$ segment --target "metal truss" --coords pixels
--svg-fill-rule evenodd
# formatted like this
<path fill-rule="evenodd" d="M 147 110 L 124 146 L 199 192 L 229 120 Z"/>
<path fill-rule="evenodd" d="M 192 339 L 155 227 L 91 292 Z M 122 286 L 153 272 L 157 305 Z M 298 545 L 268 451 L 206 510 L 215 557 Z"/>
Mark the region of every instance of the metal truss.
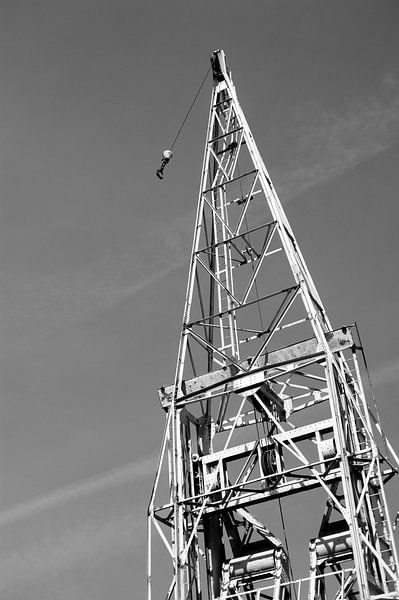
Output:
<path fill-rule="evenodd" d="M 241 108 L 221 50 L 212 54 L 213 86 L 185 304 L 174 384 L 159 390 L 159 398 L 166 415 L 165 431 L 148 516 L 148 600 L 159 597 L 177 600 L 278 599 L 339 600 L 399 598 L 398 564 L 384 486 L 398 472 L 399 460 L 370 415 L 362 382 L 361 348 L 353 325 L 333 330 Z M 299 505 L 316 489 L 320 497 L 320 522 L 306 539 L 288 541 L 286 528 L 273 517 L 265 524 L 273 506 L 282 513 L 282 502 L 295 495 Z M 290 550 L 294 546 L 309 554 L 307 571 L 294 579 Z M 278 529 L 280 538 L 268 528 Z"/>

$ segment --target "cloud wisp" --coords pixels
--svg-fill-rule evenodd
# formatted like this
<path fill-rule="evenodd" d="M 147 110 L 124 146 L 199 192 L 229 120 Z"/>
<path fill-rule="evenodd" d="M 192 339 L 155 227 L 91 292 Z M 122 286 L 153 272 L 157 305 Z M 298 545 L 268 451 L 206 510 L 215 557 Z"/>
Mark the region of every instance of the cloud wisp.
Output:
<path fill-rule="evenodd" d="M 156 458 L 151 456 L 118 468 L 113 469 L 104 473 L 56 490 L 45 495 L 37 497 L 26 503 L 18 504 L 4 511 L 0 512 L 0 527 L 14 523 L 51 509 L 55 509 L 71 502 L 80 500 L 109 489 L 114 489 L 134 480 L 152 475 L 155 469 L 156 463 Z"/>
<path fill-rule="evenodd" d="M 21 598 L 29 587 L 33 597 L 38 597 L 68 571 L 83 569 L 88 578 L 93 570 L 93 577 L 100 577 L 100 565 L 112 556 L 126 554 L 133 556 L 136 548 L 142 543 L 145 530 L 145 519 L 137 490 L 142 487 L 143 480 L 154 472 L 156 461 L 151 455 L 146 458 L 57 490 L 0 513 L 0 529 L 2 537 L 2 548 L 0 554 L 0 588 L 2 597 Z"/>
<path fill-rule="evenodd" d="M 76 527 L 65 527 L 59 532 L 55 527 L 44 536 L 38 535 L 24 542 L 20 541 L 16 548 L 2 558 L 0 566 L 0 588 L 3 597 L 12 598 L 22 598 L 24 590 L 30 589 L 29 597 L 39 596 L 42 588 L 47 589 L 50 582 L 55 581 L 65 573 L 77 569 L 93 570 L 100 577 L 101 562 L 113 556 L 125 552 L 129 552 L 133 558 L 134 549 L 143 541 L 143 532 L 137 517 L 132 514 L 111 515 L 106 519 L 97 519 L 89 518 L 85 519 Z"/>
<path fill-rule="evenodd" d="M 347 106 L 339 113 L 328 110 L 315 103 L 306 106 L 299 110 L 296 116 L 298 123 L 298 134 L 292 149 L 295 156 L 287 170 L 288 174 L 277 186 L 282 190 L 285 200 L 291 200 L 298 194 L 312 187 L 341 174 L 368 159 L 382 152 L 399 141 L 399 82 L 393 74 L 387 72 L 383 77 L 379 86 L 379 94 L 368 98 L 360 99 Z"/>

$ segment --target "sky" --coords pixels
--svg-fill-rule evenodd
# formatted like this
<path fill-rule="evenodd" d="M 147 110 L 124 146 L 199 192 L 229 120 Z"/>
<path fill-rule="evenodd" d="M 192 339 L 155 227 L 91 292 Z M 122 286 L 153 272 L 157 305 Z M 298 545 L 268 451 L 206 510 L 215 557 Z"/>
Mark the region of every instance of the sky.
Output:
<path fill-rule="evenodd" d="M 125 600 L 145 596 L 145 543 L 146 509 L 165 420 L 155 390 L 173 380 L 211 89 L 209 77 L 177 142 L 162 183 L 154 176 L 162 153 L 171 143 L 209 66 L 210 52 L 224 48 L 241 103 L 334 327 L 357 322 L 364 344 L 384 429 L 394 446 L 399 449 L 397 398 L 399 385 L 398 315 L 399 119 L 399 3 L 395 0 L 261 0 L 219 2 L 111 0 L 1 0 L 1 143 L 0 285 L 1 289 L 0 528 L 0 597 L 8 600 Z M 399 502 L 392 491 L 392 511 L 399 509 Z"/>

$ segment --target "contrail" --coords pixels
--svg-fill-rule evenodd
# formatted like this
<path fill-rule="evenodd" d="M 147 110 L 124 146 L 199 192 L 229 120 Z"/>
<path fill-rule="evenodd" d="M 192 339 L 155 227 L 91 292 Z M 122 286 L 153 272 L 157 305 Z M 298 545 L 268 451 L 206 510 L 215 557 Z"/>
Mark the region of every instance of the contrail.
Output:
<path fill-rule="evenodd" d="M 354 102 L 340 113 L 331 112 L 320 105 L 304 106 L 301 116 L 302 123 L 298 126 L 298 133 L 292 151 L 295 157 L 291 165 L 287 170 L 289 174 L 276 181 L 277 187 L 283 189 L 282 200 L 288 202 L 307 189 L 344 173 L 364 161 L 369 159 L 386 150 L 398 142 L 399 138 L 399 79 L 387 72 L 382 79 L 378 94 Z"/>
<path fill-rule="evenodd" d="M 117 488 L 136 479 L 151 476 L 154 472 L 156 465 L 156 457 L 153 455 L 123 466 L 58 489 L 44 495 L 36 497 L 29 502 L 18 504 L 0 513 L 0 527 L 14 523 L 30 517 L 36 514 L 62 506 L 69 502 L 91 496 L 96 493 L 110 489 Z"/>

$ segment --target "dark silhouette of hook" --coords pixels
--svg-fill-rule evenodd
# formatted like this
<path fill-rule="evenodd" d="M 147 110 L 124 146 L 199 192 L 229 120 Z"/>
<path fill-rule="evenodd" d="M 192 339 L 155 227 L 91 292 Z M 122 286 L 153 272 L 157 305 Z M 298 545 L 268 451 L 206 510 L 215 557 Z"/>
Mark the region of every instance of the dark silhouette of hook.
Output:
<path fill-rule="evenodd" d="M 162 180 L 164 178 L 164 174 L 163 172 L 165 167 L 170 160 L 172 158 L 173 154 L 171 150 L 165 150 L 162 156 L 162 160 L 159 168 L 157 169 L 156 174 L 158 178 Z"/>

